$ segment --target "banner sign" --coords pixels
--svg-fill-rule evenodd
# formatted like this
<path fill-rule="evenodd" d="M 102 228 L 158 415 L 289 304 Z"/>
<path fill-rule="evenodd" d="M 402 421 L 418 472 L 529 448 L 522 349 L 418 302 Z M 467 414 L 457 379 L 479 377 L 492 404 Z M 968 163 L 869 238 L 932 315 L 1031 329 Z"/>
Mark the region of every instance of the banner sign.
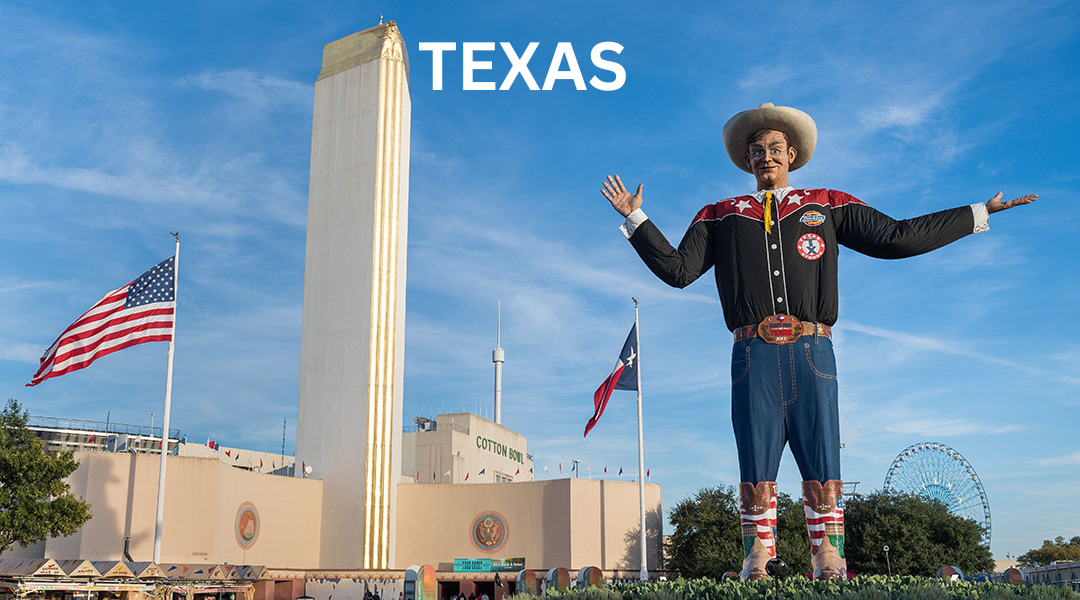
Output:
<path fill-rule="evenodd" d="M 525 568 L 525 557 L 513 557 L 515 558 L 492 559 L 491 571 L 510 572 L 516 572 Z"/>
<path fill-rule="evenodd" d="M 453 570 L 455 572 L 477 573 L 478 572 L 516 572 L 524 569 L 525 561 L 524 557 L 516 557 L 512 558 L 493 559 L 485 558 L 468 559 L 464 558 L 455 558 Z"/>
<path fill-rule="evenodd" d="M 491 569 L 491 559 L 474 559 L 454 558 L 454 572 L 489 572 Z"/>

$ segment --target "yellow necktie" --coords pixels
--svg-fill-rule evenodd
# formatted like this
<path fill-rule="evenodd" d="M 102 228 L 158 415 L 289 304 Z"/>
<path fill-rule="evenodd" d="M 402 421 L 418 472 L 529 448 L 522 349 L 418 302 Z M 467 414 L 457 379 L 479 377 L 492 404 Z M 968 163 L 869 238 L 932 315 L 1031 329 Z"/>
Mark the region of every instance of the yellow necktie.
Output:
<path fill-rule="evenodd" d="M 771 233 L 771 218 L 772 212 L 771 208 L 772 192 L 765 192 L 765 211 L 764 218 L 765 228 L 767 233 Z"/>

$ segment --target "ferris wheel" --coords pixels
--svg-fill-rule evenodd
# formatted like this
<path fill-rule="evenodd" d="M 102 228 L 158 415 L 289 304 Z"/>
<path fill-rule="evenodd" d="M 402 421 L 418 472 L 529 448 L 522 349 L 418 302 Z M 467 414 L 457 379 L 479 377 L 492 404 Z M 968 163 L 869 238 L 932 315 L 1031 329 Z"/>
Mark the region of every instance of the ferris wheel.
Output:
<path fill-rule="evenodd" d="M 914 494 L 941 501 L 952 514 L 973 520 L 983 528 L 983 544 L 989 545 L 991 537 L 991 515 L 986 493 L 977 474 L 971 464 L 956 450 L 944 444 L 936 442 L 922 442 L 910 446 L 898 454 L 892 463 L 884 482 L 884 489 Z"/>

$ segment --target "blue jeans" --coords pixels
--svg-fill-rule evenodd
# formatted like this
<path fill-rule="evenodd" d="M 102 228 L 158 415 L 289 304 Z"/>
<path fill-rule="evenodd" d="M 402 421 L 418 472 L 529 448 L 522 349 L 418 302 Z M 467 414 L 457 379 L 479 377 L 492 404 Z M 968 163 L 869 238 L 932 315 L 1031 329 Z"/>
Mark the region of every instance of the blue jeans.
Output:
<path fill-rule="evenodd" d="M 757 484 L 762 481 L 775 482 L 785 444 L 789 444 L 804 481 L 840 480 L 838 397 L 835 358 L 831 340 L 823 336 L 807 335 L 788 345 L 772 345 L 756 337 L 735 342 L 732 353 L 732 418 L 739 457 L 741 481 Z"/>

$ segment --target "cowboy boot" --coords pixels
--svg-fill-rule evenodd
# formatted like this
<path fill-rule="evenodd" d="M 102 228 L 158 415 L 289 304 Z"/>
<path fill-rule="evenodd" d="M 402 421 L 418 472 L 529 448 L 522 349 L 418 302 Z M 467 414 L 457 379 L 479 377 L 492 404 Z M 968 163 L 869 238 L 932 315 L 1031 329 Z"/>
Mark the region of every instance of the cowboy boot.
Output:
<path fill-rule="evenodd" d="M 838 480 L 829 480 L 823 483 L 816 481 L 806 481 L 802 482 L 804 511 L 811 545 L 813 579 L 821 579 L 846 578 L 846 560 L 844 556 L 844 539 L 842 482 Z"/>
<path fill-rule="evenodd" d="M 759 580 L 767 577 L 765 567 L 767 562 L 776 555 L 775 545 L 776 531 L 776 482 L 761 482 L 756 485 L 745 482 L 740 484 L 740 515 L 744 553 L 744 561 L 742 570 L 739 575 L 742 580 Z"/>

